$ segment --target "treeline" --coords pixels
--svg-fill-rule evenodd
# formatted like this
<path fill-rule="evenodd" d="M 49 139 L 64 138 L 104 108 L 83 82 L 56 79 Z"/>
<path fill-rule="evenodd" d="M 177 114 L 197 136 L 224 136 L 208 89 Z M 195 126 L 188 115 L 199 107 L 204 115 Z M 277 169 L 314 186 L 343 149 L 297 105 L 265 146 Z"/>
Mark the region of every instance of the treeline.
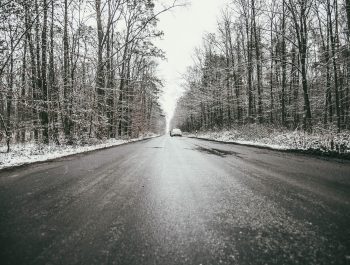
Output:
<path fill-rule="evenodd" d="M 318 125 L 332 130 L 341 131 L 350 128 L 350 98 L 349 94 L 350 76 L 350 0 L 234 0 L 228 5 L 219 18 L 216 32 L 206 34 L 202 47 L 195 50 L 193 66 L 189 67 L 185 77 L 186 92 L 178 103 L 172 124 L 186 131 L 227 128 L 251 123 L 266 124 L 293 129 L 301 129 L 310 132 Z"/>
<path fill-rule="evenodd" d="M 163 85 L 156 75 L 157 59 L 164 55 L 152 42 L 163 34 L 156 27 L 158 15 L 172 8 L 175 4 L 155 13 L 155 5 L 152 0 L 142 0 L 138 1 L 126 0 L 5 0 L 0 2 L 0 123 L 2 142 L 6 139 L 8 146 L 13 142 L 35 141 L 41 143 L 52 142 L 70 144 L 77 142 L 88 142 L 90 138 L 104 139 L 108 138 L 135 137 L 147 132 L 161 133 L 165 125 L 165 119 L 158 100 Z"/>

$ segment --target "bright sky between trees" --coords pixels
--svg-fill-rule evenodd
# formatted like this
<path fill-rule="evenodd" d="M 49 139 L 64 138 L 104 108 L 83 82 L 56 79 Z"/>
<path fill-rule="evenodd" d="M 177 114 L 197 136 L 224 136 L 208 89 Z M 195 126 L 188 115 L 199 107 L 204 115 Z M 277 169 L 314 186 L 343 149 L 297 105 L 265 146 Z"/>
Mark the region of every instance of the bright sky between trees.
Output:
<path fill-rule="evenodd" d="M 176 100 L 180 97 L 183 92 L 181 85 L 181 78 L 187 67 L 191 65 L 192 61 L 192 57 L 195 47 L 198 47 L 201 43 L 204 32 L 212 32 L 216 30 L 217 18 L 225 4 L 226 0 L 189 0 L 187 6 L 183 7 L 178 7 L 169 12 L 164 13 L 159 17 L 158 28 L 164 32 L 164 36 L 161 40 L 157 42 L 158 47 L 165 51 L 167 59 L 166 61 L 161 61 L 159 67 L 159 73 L 164 81 L 164 93 L 161 100 L 163 108 L 166 113 L 169 122 L 173 114 L 176 104 Z"/>

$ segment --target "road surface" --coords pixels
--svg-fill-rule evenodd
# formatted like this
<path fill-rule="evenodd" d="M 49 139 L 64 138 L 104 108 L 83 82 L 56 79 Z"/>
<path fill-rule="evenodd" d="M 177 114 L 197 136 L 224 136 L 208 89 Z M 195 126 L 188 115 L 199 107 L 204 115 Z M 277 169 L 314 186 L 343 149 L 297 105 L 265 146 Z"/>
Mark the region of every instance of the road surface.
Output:
<path fill-rule="evenodd" d="M 162 137 L 90 153 L 77 155 L 52 161 L 0 172 L 0 264 L 147 264 L 173 265 L 184 264 L 328 264 L 350 264 L 350 161 L 333 160 L 242 146 L 217 143 L 195 139 Z"/>

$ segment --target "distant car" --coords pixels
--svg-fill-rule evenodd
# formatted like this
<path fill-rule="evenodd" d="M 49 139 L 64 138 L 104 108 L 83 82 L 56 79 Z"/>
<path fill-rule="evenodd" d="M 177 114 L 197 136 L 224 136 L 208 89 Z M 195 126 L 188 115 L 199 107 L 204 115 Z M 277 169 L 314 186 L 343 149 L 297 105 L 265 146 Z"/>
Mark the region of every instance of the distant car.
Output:
<path fill-rule="evenodd" d="M 181 138 L 182 134 L 182 133 L 180 129 L 173 129 L 170 131 L 170 135 L 171 137 L 176 136 L 180 136 Z"/>

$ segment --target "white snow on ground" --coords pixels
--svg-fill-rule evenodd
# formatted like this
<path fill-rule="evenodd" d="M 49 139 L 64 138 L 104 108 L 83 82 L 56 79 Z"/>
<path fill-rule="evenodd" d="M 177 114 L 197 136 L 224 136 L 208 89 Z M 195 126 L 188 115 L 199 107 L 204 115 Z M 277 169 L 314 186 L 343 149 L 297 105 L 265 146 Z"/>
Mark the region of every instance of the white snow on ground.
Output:
<path fill-rule="evenodd" d="M 122 140 L 110 139 L 101 144 L 78 146 L 80 145 L 53 145 L 55 144 L 47 145 L 39 145 L 34 143 L 20 144 L 11 145 L 11 151 L 8 153 L 6 153 L 6 146 L 1 144 L 0 149 L 0 169 L 27 164 L 35 162 L 40 162 L 75 154 L 81 153 L 113 146 L 117 146 L 126 143 L 138 141 L 155 137 L 159 135 L 152 134 L 148 134 L 138 138 L 127 140 Z"/>
<path fill-rule="evenodd" d="M 256 146 L 266 147 L 279 150 L 287 150 L 291 149 L 304 150 L 316 150 L 324 152 L 350 153 L 350 132 L 348 131 L 340 133 L 319 130 L 309 134 L 299 130 L 293 131 L 269 128 L 257 125 L 249 125 L 238 129 L 224 130 L 215 130 L 203 132 L 199 132 L 196 134 L 188 134 L 188 136 L 212 140 L 249 145 Z"/>

